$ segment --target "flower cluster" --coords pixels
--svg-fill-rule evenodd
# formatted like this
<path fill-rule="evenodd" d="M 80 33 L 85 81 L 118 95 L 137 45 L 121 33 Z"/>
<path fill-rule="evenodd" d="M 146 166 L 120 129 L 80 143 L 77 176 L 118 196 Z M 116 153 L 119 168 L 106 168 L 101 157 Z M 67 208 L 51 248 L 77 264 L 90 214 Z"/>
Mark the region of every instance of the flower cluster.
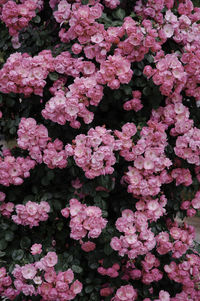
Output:
<path fill-rule="evenodd" d="M 182 89 L 183 88 L 187 78 L 187 75 L 182 64 L 179 60 L 176 54 L 169 54 L 165 55 L 162 51 L 155 59 L 156 65 L 156 69 L 152 69 L 149 65 L 145 66 L 144 73 L 148 78 L 152 76 L 153 81 L 155 84 L 160 86 L 160 90 L 162 94 L 163 95 L 168 96 L 172 93 L 173 87 L 176 91 L 176 89 Z"/>
<path fill-rule="evenodd" d="M 176 146 L 174 149 L 175 152 L 177 156 L 181 158 L 186 160 L 187 162 L 191 164 L 196 164 L 194 165 L 199 166 L 200 164 L 200 129 L 193 127 L 186 133 L 182 136 L 179 136 L 176 141 Z"/>
<path fill-rule="evenodd" d="M 194 237 L 195 237 L 195 232 L 194 227 L 185 224 L 181 226 L 178 226 L 177 222 L 176 222 L 169 224 L 169 233 L 167 232 L 163 232 L 159 233 L 156 237 L 157 244 L 156 249 L 159 254 L 163 255 L 169 253 L 167 252 L 172 252 L 172 257 L 176 258 L 180 258 L 181 256 L 185 254 L 189 247 L 192 246 Z"/>
<path fill-rule="evenodd" d="M 111 9 L 115 9 L 120 3 L 120 1 L 118 0 L 104 0 L 105 4 L 105 6 Z"/>
<path fill-rule="evenodd" d="M 117 89 L 119 88 L 121 83 L 124 84 L 128 84 L 132 78 L 133 72 L 131 69 L 131 66 L 129 61 L 121 56 L 122 55 L 112 55 L 114 56 L 109 55 L 107 60 L 103 61 L 100 66 L 100 69 L 98 73 L 98 82 L 103 85 L 106 85 L 112 89 Z"/>
<path fill-rule="evenodd" d="M 136 112 L 137 112 L 143 108 L 143 106 L 140 99 L 141 97 L 141 92 L 138 90 L 134 90 L 136 91 L 132 91 L 133 99 L 130 100 L 125 102 L 123 106 L 124 110 L 128 111 L 133 110 Z"/>
<path fill-rule="evenodd" d="M 77 38 L 80 44 L 86 44 L 94 40 L 93 35 L 94 37 L 96 33 L 100 34 L 99 32 L 102 28 L 104 29 L 103 25 L 96 22 L 95 20 L 101 17 L 103 6 L 98 3 L 91 7 L 88 5 L 79 5 L 81 4 L 73 5 L 72 7 L 71 16 L 69 13 L 69 9 L 64 10 L 67 12 L 66 17 L 65 16 L 62 18 L 66 18 L 65 21 L 70 17 L 69 23 L 70 27 L 68 31 L 66 32 L 64 28 L 62 28 L 59 34 L 62 42 L 68 42 Z M 59 9 L 56 15 L 56 16 L 59 15 Z M 58 21 L 60 24 L 60 19 Z"/>
<path fill-rule="evenodd" d="M 141 25 L 141 23 L 137 22 L 130 17 L 126 17 L 122 26 L 127 38 L 122 41 L 119 42 L 117 47 L 115 51 L 115 54 L 122 55 L 122 56 L 127 58 L 130 62 L 138 62 L 144 59 L 145 54 L 146 54 L 151 50 L 154 52 L 156 52 L 161 49 L 161 47 L 159 41 L 158 43 L 156 38 L 158 38 L 158 33 L 153 27 L 151 22 L 147 20 L 144 20 Z"/>
<path fill-rule="evenodd" d="M 121 286 L 117 291 L 113 299 L 111 300 L 116 301 L 132 301 L 136 300 L 137 296 L 137 291 L 132 287 L 134 286 L 128 285 L 124 285 L 126 286 Z"/>
<path fill-rule="evenodd" d="M 31 228 L 34 226 L 39 226 L 39 222 L 42 221 L 46 221 L 48 218 L 48 214 L 50 210 L 50 207 L 48 203 L 44 201 L 42 201 L 39 203 L 28 201 L 26 204 L 26 205 L 19 204 L 15 206 L 16 214 L 17 215 L 12 215 L 12 220 L 17 224 L 23 225 L 24 226 L 28 226 Z"/>
<path fill-rule="evenodd" d="M 160 262 L 156 256 L 149 252 L 145 256 L 143 260 L 142 259 L 139 267 L 138 264 L 136 268 L 135 261 L 128 261 L 124 267 L 123 265 L 123 269 L 124 275 L 121 277 L 125 280 L 129 280 L 129 279 L 142 281 L 144 284 L 149 285 L 153 282 L 155 281 L 157 282 L 163 278 L 163 274 L 159 268 L 160 266 Z"/>
<path fill-rule="evenodd" d="M 36 2 L 33 0 L 27 0 L 23 2 L 25 3 L 20 4 L 16 4 L 16 2 L 9 0 L 11 1 L 6 2 L 3 6 L 1 14 L 1 20 L 5 23 L 9 30 L 9 34 L 12 36 L 16 36 L 23 28 L 27 27 L 31 19 L 36 16 L 35 9 L 36 11 L 37 6 Z"/>
<path fill-rule="evenodd" d="M 116 159 L 114 155 L 114 151 L 118 150 L 121 144 L 118 143 L 114 138 L 111 133 L 111 131 L 107 130 L 103 127 L 98 126 L 94 129 L 90 129 L 87 134 L 87 136 L 82 134 L 76 136 L 73 147 L 74 149 L 74 159 L 77 165 L 82 168 L 85 173 L 86 177 L 91 179 L 101 175 L 112 174 L 114 170 L 112 166 L 116 163 Z"/>
<path fill-rule="evenodd" d="M 11 287 L 12 281 L 12 280 L 5 268 L 6 267 L 1 267 L 0 270 L 0 293 L 2 297 L 6 297 L 10 299 L 10 300 L 14 300 L 18 294 L 18 291 L 15 289 Z"/>
<path fill-rule="evenodd" d="M 177 263 L 173 261 L 168 265 L 164 265 L 164 269 L 170 279 L 182 284 L 183 286 L 182 292 L 178 294 L 174 297 L 169 299 L 173 301 L 182 300 L 189 300 L 188 298 L 192 299 L 190 300 L 198 301 L 200 297 L 200 292 L 198 288 L 199 283 L 200 279 L 199 269 L 200 265 L 200 260 L 198 255 L 196 254 L 187 254 L 186 257 L 181 263 L 177 264 Z"/>
<path fill-rule="evenodd" d="M 127 143 L 122 145 L 122 150 L 120 154 L 128 161 L 134 161 L 134 166 L 128 166 L 129 171 L 123 176 L 122 181 L 128 182 L 128 192 L 136 196 L 142 195 L 143 196 L 154 196 L 158 194 L 160 190 L 161 184 L 162 184 L 168 181 L 168 177 L 164 170 L 172 164 L 171 160 L 166 157 L 165 152 L 165 148 L 167 145 L 167 136 L 165 130 L 165 126 L 161 123 L 149 121 L 148 123 L 148 127 L 143 127 L 140 133 L 140 138 L 134 146 L 133 141 L 127 139 Z M 119 136 L 119 132 L 115 132 L 118 136 Z"/>
<path fill-rule="evenodd" d="M 127 254 L 130 259 L 133 259 L 140 255 L 146 254 L 146 253 L 154 248 L 156 244 L 156 241 L 153 233 L 149 227 L 148 229 L 148 219 L 145 214 L 141 212 L 137 212 L 137 210 L 134 214 L 132 210 L 127 209 L 122 211 L 122 217 L 118 218 L 115 225 L 118 231 L 124 233 L 124 235 L 121 235 L 120 238 L 116 237 L 113 237 L 110 244 L 113 249 L 118 252 L 121 257 Z"/>
<path fill-rule="evenodd" d="M 56 91 L 54 96 L 46 103 L 45 108 L 42 112 L 42 114 L 45 119 L 49 119 L 62 125 L 63 125 L 68 121 L 73 128 L 79 128 L 81 124 L 77 119 L 79 117 L 83 118 L 84 122 L 88 124 L 92 122 L 94 114 L 87 109 L 88 106 L 91 105 L 97 106 L 102 98 L 103 96 L 103 87 L 97 84 L 97 82 L 94 76 L 88 76 L 90 77 L 75 78 L 74 83 L 69 86 L 69 91 L 65 92 L 61 90 Z"/>
<path fill-rule="evenodd" d="M 185 186 L 190 186 L 192 183 L 192 177 L 189 169 L 181 168 L 176 168 L 172 170 L 171 175 L 172 178 L 175 179 L 176 183 L 176 186 L 181 185 L 181 184 Z"/>
<path fill-rule="evenodd" d="M 105 276 L 106 275 L 112 278 L 114 278 L 118 277 L 119 273 L 120 272 L 118 272 L 120 268 L 119 264 L 116 263 L 111 266 L 113 267 L 107 268 L 107 269 L 102 266 L 100 266 L 97 270 L 99 274 L 100 272 L 100 274 Z"/>
<path fill-rule="evenodd" d="M 44 162 L 50 169 L 57 168 L 65 168 L 67 165 L 67 157 L 73 155 L 73 150 L 70 144 L 65 146 L 65 150 L 63 147 L 63 143 L 58 139 L 53 142 L 47 142 L 51 140 L 48 135 L 48 129 L 43 125 L 38 125 L 35 119 L 31 118 L 22 118 L 19 125 L 17 142 L 19 147 L 23 149 L 27 149 L 32 159 L 36 160 L 37 163 L 41 163 Z"/>
<path fill-rule="evenodd" d="M 36 160 L 36 162 L 41 163 L 42 161 L 42 151 L 46 148 L 47 144 L 50 139 L 48 136 L 48 132 L 47 128 L 43 125 L 37 125 L 36 120 L 32 118 L 25 118 L 23 117 L 20 121 L 18 131 L 17 130 L 18 137 L 17 142 L 19 147 L 23 149 L 28 150 L 30 155 L 32 159 Z"/>
<path fill-rule="evenodd" d="M 14 210 L 14 203 L 10 202 L 2 202 L 0 205 L 0 211 L 1 215 L 6 217 L 9 218 L 10 218 L 11 215 Z"/>
<path fill-rule="evenodd" d="M 49 72 L 54 70 L 53 65 L 53 58 L 50 50 L 44 50 L 36 56 L 32 57 L 26 53 L 21 54 L 20 51 L 10 55 L 3 67 L 0 71 L 0 91 L 4 93 L 11 93 L 9 92 L 18 93 L 23 93 L 27 97 L 34 93 L 34 94 L 42 96 L 44 87 L 46 83 L 45 79 L 47 78 Z M 10 1 L 14 3 L 16 2 Z"/>
<path fill-rule="evenodd" d="M 181 97 L 175 97 L 175 94 L 174 97 L 168 101 L 172 100 L 176 103 L 170 103 L 168 104 L 164 107 L 159 107 L 157 111 L 153 110 L 152 113 L 151 120 L 155 122 L 161 122 L 165 125 L 166 129 L 170 126 L 173 126 L 170 131 L 170 135 L 174 136 L 178 136 L 186 133 L 192 128 L 193 124 L 193 120 L 189 119 L 189 109 L 180 102 L 181 101 Z"/>
<path fill-rule="evenodd" d="M 194 197 L 191 201 L 187 200 L 183 201 L 181 204 L 181 208 L 182 210 L 186 210 L 187 216 L 191 217 L 195 215 L 196 215 L 198 209 L 199 211 L 200 207 L 200 191 L 197 191 Z"/>
<path fill-rule="evenodd" d="M 66 167 L 67 165 L 67 160 L 68 156 L 73 154 L 73 151 L 70 145 L 68 148 L 66 145 L 66 150 L 63 149 L 63 143 L 58 139 L 57 139 L 53 142 L 49 142 L 46 147 L 43 153 L 43 161 L 48 167 L 52 169 L 56 168 L 60 168 L 61 169 Z"/>
<path fill-rule="evenodd" d="M 12 273 L 14 278 L 13 284 L 16 289 L 18 295 L 22 291 L 25 296 L 36 296 L 41 295 L 42 299 L 46 301 L 59 299 L 61 301 L 75 299 L 76 295 L 80 293 L 82 289 L 82 284 L 77 280 L 74 281 L 74 275 L 73 270 L 69 269 L 63 272 L 58 272 L 58 275 L 54 268 L 58 261 L 57 253 L 53 252 L 48 252 L 46 256 L 35 262 L 30 264 L 26 264 L 23 266 L 16 265 Z M 7 295 L 4 291 L 4 295 L 7 296 Z M 15 291 L 13 288 L 13 295 Z"/>
<path fill-rule="evenodd" d="M 64 217 L 68 218 L 69 214 L 70 216 L 70 225 L 69 223 L 71 230 L 70 237 L 76 240 L 80 240 L 85 237 L 88 236 L 88 238 L 97 238 L 101 234 L 102 230 L 106 226 L 107 222 L 102 216 L 102 212 L 100 208 L 95 206 L 86 206 L 85 204 L 81 204 L 77 199 L 71 199 L 70 202 L 70 207 L 64 208 L 61 212 Z"/>
<path fill-rule="evenodd" d="M 55 71 L 61 74 L 74 77 L 78 77 L 80 76 L 80 72 L 82 69 L 83 64 L 82 59 L 83 58 L 73 58 L 69 52 L 67 51 L 63 51 L 65 52 L 62 52 L 57 56 L 54 58 L 54 67 Z"/>
<path fill-rule="evenodd" d="M 56 22 L 61 23 L 61 24 L 65 22 L 69 19 L 71 12 L 71 5 L 65 0 L 61 0 L 58 4 L 58 10 L 53 13 L 54 17 L 56 20 Z"/>
<path fill-rule="evenodd" d="M 23 158 L 24 157 L 19 157 L 15 158 L 14 156 L 8 155 L 3 158 L 0 157 L 0 184 L 5 185 L 3 186 L 8 186 L 12 184 L 17 185 L 21 185 L 23 182 L 23 178 L 26 178 L 30 176 L 30 170 L 34 168 L 35 166 L 35 161 L 31 160 L 29 157 Z"/>
<path fill-rule="evenodd" d="M 150 221 L 156 221 L 162 216 L 166 213 L 166 209 L 164 207 L 166 206 L 167 202 L 167 200 L 165 196 L 163 195 L 158 199 L 159 198 L 154 199 L 150 198 L 139 200 L 135 205 L 138 212 L 140 212 L 145 213 L 145 214 Z"/>

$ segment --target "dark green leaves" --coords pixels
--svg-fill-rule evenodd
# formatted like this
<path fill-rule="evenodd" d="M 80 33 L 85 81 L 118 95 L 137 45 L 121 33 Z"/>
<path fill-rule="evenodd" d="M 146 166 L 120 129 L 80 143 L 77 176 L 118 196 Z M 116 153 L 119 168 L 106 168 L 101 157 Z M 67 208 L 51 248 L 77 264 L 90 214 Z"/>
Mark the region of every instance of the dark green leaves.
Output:
<path fill-rule="evenodd" d="M 24 251 L 20 249 L 16 250 L 14 250 L 12 254 L 12 259 L 15 261 L 19 261 L 23 258 L 24 254 Z"/>

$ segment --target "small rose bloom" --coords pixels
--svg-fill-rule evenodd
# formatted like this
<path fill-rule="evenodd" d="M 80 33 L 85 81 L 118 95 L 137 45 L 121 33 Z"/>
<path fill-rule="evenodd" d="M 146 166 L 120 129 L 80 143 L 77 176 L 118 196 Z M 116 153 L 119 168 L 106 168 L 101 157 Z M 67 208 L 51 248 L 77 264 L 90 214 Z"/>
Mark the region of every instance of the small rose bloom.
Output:
<path fill-rule="evenodd" d="M 44 258 L 44 264 L 48 267 L 52 267 L 56 265 L 58 261 L 58 257 L 56 253 L 54 252 L 48 252 L 48 253 Z"/>
<path fill-rule="evenodd" d="M 33 264 L 27 264 L 21 268 L 22 276 L 26 279 L 33 279 L 35 276 L 37 272 L 37 271 Z"/>
<path fill-rule="evenodd" d="M 32 255 L 41 254 L 42 250 L 42 246 L 43 245 L 39 244 L 35 243 L 37 244 L 33 244 L 31 248 L 31 253 Z"/>
<path fill-rule="evenodd" d="M 82 250 L 86 251 L 84 252 L 88 252 L 92 251 L 96 248 L 96 244 L 92 242 L 89 241 L 84 243 L 81 245 Z"/>

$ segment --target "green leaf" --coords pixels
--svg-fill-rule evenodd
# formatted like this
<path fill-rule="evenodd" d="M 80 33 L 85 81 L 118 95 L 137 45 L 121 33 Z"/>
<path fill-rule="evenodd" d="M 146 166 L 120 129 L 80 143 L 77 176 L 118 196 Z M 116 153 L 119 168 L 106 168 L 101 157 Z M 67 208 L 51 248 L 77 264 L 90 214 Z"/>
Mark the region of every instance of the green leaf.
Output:
<path fill-rule="evenodd" d="M 57 225 L 58 232 L 59 230 L 60 232 L 63 228 L 64 224 L 63 222 L 59 222 Z"/>
<path fill-rule="evenodd" d="M 107 243 L 104 247 L 104 253 L 107 255 L 109 255 L 113 253 L 113 250 L 110 246 L 110 242 L 108 245 Z"/>
<path fill-rule="evenodd" d="M 37 24 L 41 22 L 41 20 L 40 16 L 37 15 L 37 16 L 33 18 L 33 22 Z"/>
<path fill-rule="evenodd" d="M 10 226 L 6 223 L 2 223 L 1 222 L 0 227 L 2 230 L 7 230 L 9 227 Z"/>
<path fill-rule="evenodd" d="M 43 177 L 41 181 L 41 184 L 44 186 L 48 186 L 49 184 L 49 179 L 47 177 Z"/>
<path fill-rule="evenodd" d="M 8 231 L 5 232 L 5 237 L 4 235 L 5 240 L 9 242 L 10 241 L 12 241 L 14 237 L 14 233 L 13 232 L 8 230 Z"/>
<path fill-rule="evenodd" d="M 93 291 L 93 285 L 89 285 L 85 287 L 85 292 L 89 294 L 90 293 Z"/>
<path fill-rule="evenodd" d="M 67 258 L 67 262 L 70 263 L 73 261 L 73 255 L 71 255 Z"/>
<path fill-rule="evenodd" d="M 20 242 L 20 246 L 22 249 L 26 249 L 30 247 L 31 243 L 31 241 L 29 237 L 23 237 Z"/>
<path fill-rule="evenodd" d="M 13 127 L 9 129 L 9 133 L 12 135 L 14 135 L 16 132 L 16 127 Z"/>
<path fill-rule="evenodd" d="M 54 176 L 54 172 L 50 170 L 50 171 L 47 172 L 47 177 L 49 181 L 53 179 L 55 175 Z"/>
<path fill-rule="evenodd" d="M 6 253 L 7 252 L 4 252 L 0 251 L 0 257 L 4 257 Z"/>
<path fill-rule="evenodd" d="M 1 239 L 0 242 L 0 250 L 2 250 L 6 249 L 7 246 L 7 242 L 3 239 Z"/>
<path fill-rule="evenodd" d="M 99 266 L 97 262 L 92 262 L 89 266 L 91 269 L 96 270 L 98 267 Z"/>
<path fill-rule="evenodd" d="M 113 13 L 116 18 L 122 20 L 125 18 L 126 12 L 122 9 L 120 8 L 118 9 Z"/>
<path fill-rule="evenodd" d="M 55 81 L 58 79 L 58 74 L 55 72 L 51 72 L 53 73 L 49 73 L 49 76 L 50 80 Z"/>
<path fill-rule="evenodd" d="M 148 86 L 143 89 L 143 93 L 145 96 L 149 96 L 152 92 L 152 91 Z"/>
<path fill-rule="evenodd" d="M 80 274 L 78 273 L 82 273 L 83 269 L 82 267 L 76 265 L 72 265 L 72 269 L 74 272 Z"/>
<path fill-rule="evenodd" d="M 19 261 L 23 258 L 24 254 L 24 251 L 20 249 L 16 250 L 14 250 L 12 254 L 12 259 L 15 260 Z"/>

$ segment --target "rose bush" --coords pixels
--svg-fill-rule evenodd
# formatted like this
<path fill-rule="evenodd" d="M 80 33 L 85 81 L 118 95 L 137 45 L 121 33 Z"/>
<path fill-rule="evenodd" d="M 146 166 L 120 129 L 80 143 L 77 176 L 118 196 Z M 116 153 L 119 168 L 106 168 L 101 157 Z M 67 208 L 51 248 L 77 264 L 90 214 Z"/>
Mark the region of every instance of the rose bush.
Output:
<path fill-rule="evenodd" d="M 62 301 L 66 300 L 123 301 L 200 301 L 200 247 L 195 241 L 195 229 L 180 220 L 196 215 L 200 207 L 200 96 L 200 9 L 197 1 L 185 0 L 139 0 L 135 1 L 121 0 L 0 0 L 0 131 L 10 147 L 1 146 L 0 163 L 0 300 L 27 300 Z"/>

